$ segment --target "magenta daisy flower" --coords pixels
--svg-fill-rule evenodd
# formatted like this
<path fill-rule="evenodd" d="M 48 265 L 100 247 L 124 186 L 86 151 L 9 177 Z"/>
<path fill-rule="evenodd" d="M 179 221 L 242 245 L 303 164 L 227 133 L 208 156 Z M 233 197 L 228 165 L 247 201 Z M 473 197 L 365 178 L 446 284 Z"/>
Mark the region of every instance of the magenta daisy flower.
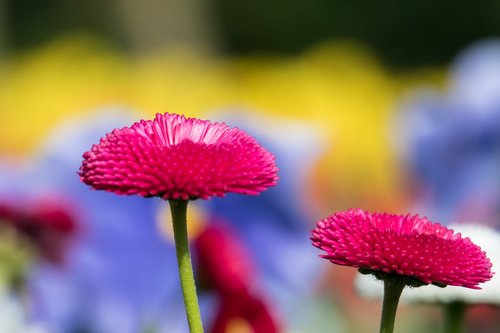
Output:
<path fill-rule="evenodd" d="M 274 156 L 258 144 L 255 139 L 237 128 L 231 128 L 225 124 L 165 113 L 156 115 L 155 119 L 136 122 L 132 126 L 114 130 L 106 135 L 88 151 L 83 154 L 84 160 L 79 171 L 82 181 L 96 190 L 104 190 L 120 194 L 148 197 L 157 196 L 169 201 L 172 217 L 175 244 L 181 285 L 189 327 L 191 333 L 204 333 L 197 298 L 189 248 L 186 217 L 188 201 L 199 198 L 207 199 L 213 196 L 222 196 L 229 192 L 254 195 L 276 184 L 278 177 Z"/>
<path fill-rule="evenodd" d="M 405 286 L 419 287 L 431 283 L 444 287 L 450 285 L 479 289 L 478 284 L 487 281 L 492 278 L 491 263 L 481 248 L 454 231 L 417 215 L 371 214 L 358 209 L 336 213 L 318 222 L 316 227 L 312 232 L 312 244 L 326 252 L 322 257 L 336 264 L 355 267 L 363 274 L 372 274 L 384 282 L 384 296 L 379 333 L 392 333 L 394 329 L 395 317 L 400 296 Z"/>
<path fill-rule="evenodd" d="M 155 120 L 142 120 L 130 126 L 115 130 L 107 134 L 87 152 L 82 155 L 84 159 L 79 174 L 83 182 L 95 189 L 128 195 L 137 194 L 145 197 L 158 196 L 164 199 L 177 199 L 186 200 L 200 198 L 206 199 L 213 196 L 222 196 L 228 192 L 254 195 L 276 184 L 278 178 L 274 156 L 262 147 L 250 136 L 238 128 L 231 128 L 224 123 L 213 123 L 209 121 L 185 117 L 181 115 L 164 113 L 156 115 Z"/>
<path fill-rule="evenodd" d="M 431 222 L 416 215 L 401 215 L 370 213 L 359 210 L 350 210 L 334 214 L 318 222 L 312 233 L 312 239 L 313 245 L 327 252 L 322 257 L 336 264 L 359 268 L 361 273 L 372 273 L 379 278 L 383 279 L 389 275 L 407 277 L 406 284 L 414 286 L 425 284 L 452 285 L 478 289 L 478 284 L 489 280 L 492 276 L 491 268 L 492 264 L 480 247 L 471 242 L 469 238 L 462 238 L 461 234 L 436 223 Z"/>

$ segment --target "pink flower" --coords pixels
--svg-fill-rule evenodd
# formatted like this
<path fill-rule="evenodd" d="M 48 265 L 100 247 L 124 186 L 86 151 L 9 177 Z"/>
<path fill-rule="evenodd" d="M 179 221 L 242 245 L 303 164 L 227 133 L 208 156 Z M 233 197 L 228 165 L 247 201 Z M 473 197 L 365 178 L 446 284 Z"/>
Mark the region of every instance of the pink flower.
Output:
<path fill-rule="evenodd" d="M 95 189 L 128 195 L 137 194 L 145 197 L 158 196 L 164 199 L 181 199 L 185 200 L 200 198 L 206 199 L 212 196 L 221 196 L 229 192 L 255 195 L 276 184 L 278 177 L 273 155 L 260 146 L 252 137 L 237 128 L 230 128 L 224 123 L 213 123 L 203 120 L 165 113 L 156 115 L 155 120 L 142 120 L 129 127 L 117 129 L 107 134 L 84 155 L 79 174 L 84 182 Z"/>
<path fill-rule="evenodd" d="M 253 333 L 276 333 L 280 331 L 280 326 L 275 314 L 271 311 L 269 304 L 265 301 L 265 297 L 258 289 L 256 285 L 256 276 L 252 258 L 236 234 L 226 225 L 212 221 L 210 225 L 204 229 L 194 242 L 194 249 L 197 255 L 198 263 L 197 267 L 198 275 L 204 287 L 215 292 L 218 297 L 218 308 L 213 322 L 208 332 L 213 333 L 224 333 L 230 331 L 231 324 L 238 320 L 243 321 Z"/>
<path fill-rule="evenodd" d="M 395 276 L 404 277 L 409 285 L 430 284 L 461 286 L 479 290 L 478 284 L 489 280 L 492 276 L 491 268 L 492 264 L 480 247 L 471 242 L 469 238 L 462 238 L 460 233 L 456 233 L 452 230 L 417 215 L 401 215 L 370 213 L 359 210 L 349 210 L 345 212 L 336 213 L 318 222 L 316 227 L 312 232 L 312 238 L 313 245 L 327 252 L 322 257 L 336 264 L 355 267 L 359 268 L 361 273 L 372 273 L 379 278 L 383 279 L 389 276 Z"/>

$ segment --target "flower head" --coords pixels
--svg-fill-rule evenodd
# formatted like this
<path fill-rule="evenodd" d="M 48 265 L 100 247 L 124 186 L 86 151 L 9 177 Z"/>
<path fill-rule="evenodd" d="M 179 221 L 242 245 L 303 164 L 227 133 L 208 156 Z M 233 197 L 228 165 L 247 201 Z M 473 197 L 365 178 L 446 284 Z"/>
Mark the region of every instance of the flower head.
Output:
<path fill-rule="evenodd" d="M 258 144 L 253 138 L 237 128 L 231 128 L 224 123 L 214 123 L 204 120 L 185 117 L 181 115 L 164 113 L 156 115 L 155 120 L 142 120 L 129 127 L 118 128 L 108 134 L 83 155 L 84 160 L 79 173 L 83 181 L 95 189 L 104 190 L 116 193 L 129 195 L 136 194 L 146 197 L 157 196 L 167 199 L 181 199 L 185 200 L 199 198 L 206 199 L 213 196 L 222 196 L 228 192 L 256 195 L 277 182 L 277 168 L 274 161 L 274 156 Z"/>
<path fill-rule="evenodd" d="M 500 276 L 496 273 L 490 281 L 484 283 L 481 290 L 474 290 L 455 287 L 451 286 L 443 289 L 435 286 L 431 286 L 424 288 L 413 288 L 406 291 L 402 296 L 402 300 L 407 302 L 424 303 L 442 303 L 463 302 L 469 304 L 483 304 L 500 305 Z M 468 237 L 483 249 L 487 251 L 489 257 L 494 267 L 498 267 L 500 263 L 500 233 L 489 227 L 478 224 L 469 223 L 467 224 L 454 224 L 450 225 L 455 231 L 459 231 L 462 235 Z M 383 295 L 383 287 L 379 282 L 365 275 L 359 275 L 356 279 L 356 288 L 360 295 L 370 298 L 381 298 Z"/>
<path fill-rule="evenodd" d="M 404 278 L 407 284 L 415 286 L 432 283 L 440 285 L 453 285 L 479 289 L 478 284 L 489 280 L 492 276 L 491 268 L 492 264 L 480 247 L 471 242 L 469 238 L 462 238 L 461 234 L 436 223 L 431 222 L 416 215 L 401 215 L 370 213 L 359 210 L 351 210 L 344 212 L 336 213 L 318 222 L 317 227 L 313 230 L 312 239 L 313 245 L 325 251 L 323 258 L 327 259 L 336 264 L 360 268 L 360 272 L 373 273 L 376 277 L 384 279 L 390 276 L 398 276 Z"/>
<path fill-rule="evenodd" d="M 162 223 L 166 213 L 165 203 L 155 200 L 144 200 L 138 196 L 119 197 L 100 191 L 92 192 L 70 172 L 81 165 L 81 155 L 77 154 L 96 141 L 107 128 L 120 128 L 133 122 L 134 114 L 120 109 L 100 109 L 91 116 L 79 117 L 61 124 L 44 143 L 35 169 L 37 177 L 29 178 L 44 179 L 43 186 L 60 191 L 74 202 L 85 231 L 71 249 L 70 266 L 59 270 L 38 266 L 30 278 L 30 287 L 35 297 L 34 306 L 36 318 L 60 331 L 83 329 L 98 332 L 137 332 L 143 330 L 146 323 L 160 331 L 188 332 L 188 326 L 183 319 L 182 297 L 177 274 L 172 274 L 171 268 L 175 263 L 176 257 L 172 241 L 165 241 L 164 235 L 158 232 L 158 223 Z M 255 198 L 233 195 L 226 199 L 237 203 L 240 216 L 222 216 L 230 225 L 246 222 L 255 222 L 254 226 L 268 229 L 278 224 L 285 208 L 280 202 L 271 204 L 272 218 L 247 221 L 253 208 L 247 201 L 239 203 L 238 199 L 250 199 L 254 201 L 270 200 L 267 195 L 280 187 L 278 186 Z M 218 317 L 225 319 L 230 306 L 218 309 L 232 300 L 213 297 L 221 295 L 213 283 L 211 291 L 199 289 L 204 323 L 215 323 Z M 268 304 L 268 289 L 255 287 L 259 277 L 249 281 L 250 277 L 236 271 L 236 265 L 227 269 L 238 274 L 245 288 L 253 291 L 245 295 L 264 303 L 266 307 L 258 309 L 271 313 L 273 322 L 280 313 Z M 246 318 L 245 323 L 251 326 L 250 317 L 242 312 L 249 311 L 255 306 L 245 305 L 245 309 L 232 314 L 232 318 Z M 210 200 L 197 203 L 205 208 L 204 213 L 217 215 L 210 207 L 222 200 Z M 227 270 L 218 273 L 217 279 L 207 279 L 202 282 L 227 282 Z M 244 239 L 237 243 L 247 250 L 246 234 L 237 228 L 233 234 Z M 257 265 L 262 256 L 254 255 L 255 246 L 248 246 L 248 250 Z M 21 197 L 34 188 L 27 185 L 19 195 Z M 303 232 L 292 240 L 286 240 L 290 243 L 303 238 Z M 8 175 L 0 171 L 0 196 L 2 192 L 2 175 Z M 273 244 L 283 250 L 281 238 Z M 296 191 L 281 191 L 288 198 Z M 273 146 L 273 150 L 280 154 L 282 149 Z M 28 178 L 23 174 L 16 178 L 23 180 Z M 234 290 L 239 284 L 233 283 L 229 286 Z M 300 214 L 289 214 L 297 220 Z M 282 283 L 290 293 L 291 287 Z M 267 333 L 256 326 L 256 331 Z M 298 273 L 291 270 L 287 276 Z M 13 192 L 6 188 L 5 195 Z M 136 223 L 147 220 L 153 223 Z M 272 141 L 267 141 L 266 145 L 272 146 Z M 241 302 L 250 303 L 246 298 Z M 213 251 L 222 248 L 218 245 Z M 279 196 L 276 192 L 271 198 Z M 228 326 L 235 324 L 230 320 Z M 195 258 L 204 259 L 195 254 Z"/>

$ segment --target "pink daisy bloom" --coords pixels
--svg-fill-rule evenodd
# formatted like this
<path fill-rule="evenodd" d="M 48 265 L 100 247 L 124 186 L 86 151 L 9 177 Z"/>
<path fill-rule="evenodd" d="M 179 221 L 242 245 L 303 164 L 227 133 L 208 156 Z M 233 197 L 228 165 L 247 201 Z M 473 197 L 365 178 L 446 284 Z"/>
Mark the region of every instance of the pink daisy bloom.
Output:
<path fill-rule="evenodd" d="M 380 279 L 395 277 L 403 278 L 406 285 L 415 286 L 432 283 L 443 286 L 450 285 L 479 289 L 478 284 L 490 280 L 492 276 L 491 268 L 492 264 L 480 247 L 471 242 L 469 238 L 462 238 L 461 234 L 417 215 L 401 215 L 370 213 L 358 209 L 336 213 L 318 222 L 316 227 L 312 232 L 312 244 L 327 253 L 321 256 L 336 264 L 359 268 L 361 273 L 371 273 Z"/>
<path fill-rule="evenodd" d="M 142 120 L 130 126 L 115 130 L 107 134 L 87 152 L 83 154 L 84 160 L 80 168 L 79 174 L 83 182 L 95 189 L 128 195 L 137 194 L 145 197 L 158 196 L 164 199 L 179 199 L 186 200 L 200 198 L 206 199 L 213 196 L 222 196 L 228 192 L 254 195 L 276 184 L 278 177 L 274 156 L 262 147 L 250 136 L 238 128 L 231 128 L 224 123 L 213 123 L 209 121 L 185 117 L 181 115 L 165 113 L 159 114 L 152 120 Z"/>

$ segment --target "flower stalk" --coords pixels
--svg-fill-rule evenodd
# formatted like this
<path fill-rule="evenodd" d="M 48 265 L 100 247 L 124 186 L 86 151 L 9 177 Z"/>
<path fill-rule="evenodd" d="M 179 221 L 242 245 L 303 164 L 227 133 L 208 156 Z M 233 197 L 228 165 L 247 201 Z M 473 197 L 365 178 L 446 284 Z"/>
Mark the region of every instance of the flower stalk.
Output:
<path fill-rule="evenodd" d="M 170 208 L 172 217 L 176 252 L 181 286 L 189 327 L 191 333 L 203 333 L 203 327 L 198 302 L 190 253 L 187 229 L 187 219 L 186 217 L 188 200 L 169 200 Z"/>
<path fill-rule="evenodd" d="M 444 331 L 446 333 L 458 333 L 463 332 L 464 328 L 464 322 L 466 306 L 464 302 L 459 301 L 455 301 L 450 303 L 443 305 L 444 315 L 445 316 Z"/>
<path fill-rule="evenodd" d="M 405 285 L 404 281 L 400 279 L 395 278 L 393 279 L 384 279 L 384 295 L 383 304 L 380 327 L 380 333 L 393 333 L 396 313 L 400 297 Z"/>

